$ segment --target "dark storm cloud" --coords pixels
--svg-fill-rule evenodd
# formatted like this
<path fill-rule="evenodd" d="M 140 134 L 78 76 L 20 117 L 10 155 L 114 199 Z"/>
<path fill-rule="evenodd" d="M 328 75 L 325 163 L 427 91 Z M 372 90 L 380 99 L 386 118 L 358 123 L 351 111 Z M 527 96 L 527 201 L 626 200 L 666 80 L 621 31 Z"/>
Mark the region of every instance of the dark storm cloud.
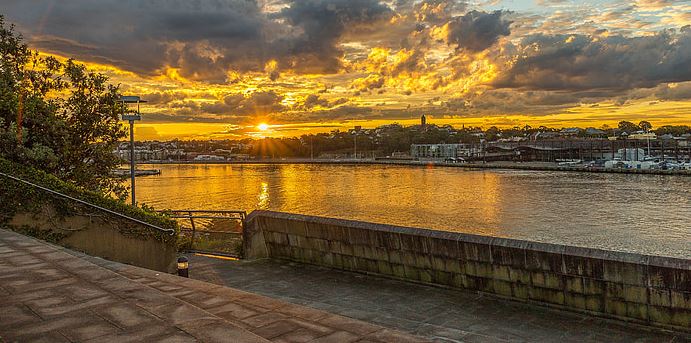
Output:
<path fill-rule="evenodd" d="M 511 114 L 523 114 L 528 113 L 534 115 L 540 115 L 551 114 L 589 100 L 589 94 L 577 94 L 570 92 L 538 91 L 527 91 L 523 92 L 512 90 L 490 90 L 478 96 L 472 96 L 469 100 L 468 113 L 484 115 L 496 113 Z"/>
<path fill-rule="evenodd" d="M 443 102 L 442 106 L 447 109 L 449 114 L 456 115 L 491 115 L 499 113 L 507 115 L 523 114 L 538 115 L 544 115 L 555 114 L 576 106 L 597 106 L 598 102 L 610 99 L 614 94 L 609 92 L 591 91 L 560 91 L 538 90 L 494 89 L 490 89 L 478 94 L 470 94 L 465 97 L 451 98 Z M 625 90 L 617 94 L 628 99 L 634 96 Z M 650 90 L 644 94 L 635 95 L 636 99 L 650 96 Z M 678 87 L 681 92 L 684 88 Z"/>
<path fill-rule="evenodd" d="M 265 62 L 276 58 L 281 66 L 312 71 L 333 72 L 338 70 L 341 52 L 337 47 L 339 37 L 349 29 L 387 17 L 392 11 L 375 0 L 315 0 L 291 2 L 283 11 L 269 19 L 256 0 L 223 0 L 201 1 L 171 0 L 103 0 L 99 1 L 83 0 L 62 1 L 50 0 L 7 0 L 2 3 L 8 22 L 19 24 L 19 28 L 36 48 L 77 58 L 81 60 L 115 65 L 127 70 L 149 75 L 159 74 L 165 67 L 178 68 L 182 76 L 192 79 L 224 83 L 227 70 L 251 71 L 263 71 Z"/>
<path fill-rule="evenodd" d="M 238 116 L 247 116 L 272 113 L 281 111 L 285 108 L 281 103 L 284 97 L 272 91 L 258 91 L 247 96 L 240 94 L 233 94 L 226 96 L 223 100 L 212 103 L 202 103 L 198 105 L 201 112 L 215 114 L 226 114 Z"/>
<path fill-rule="evenodd" d="M 321 97 L 317 94 L 309 94 L 305 99 L 302 105 L 302 108 L 307 109 L 311 109 L 318 106 L 325 108 L 329 108 L 341 105 L 346 103 L 348 99 L 340 98 L 333 101 L 329 101 L 329 100 Z"/>
<path fill-rule="evenodd" d="M 309 94 L 306 98 L 303 105 L 306 109 L 310 109 L 316 106 L 328 107 L 330 102 L 326 99 L 322 98 L 318 95 L 314 94 Z"/>
<path fill-rule="evenodd" d="M 691 81 L 691 28 L 686 27 L 678 31 L 664 31 L 652 36 L 632 37 L 617 36 L 597 37 L 582 35 L 532 35 L 524 38 L 518 47 L 507 46 L 506 50 L 514 50 L 509 58 L 514 58 L 500 74 L 493 84 L 497 87 L 555 90 L 580 90 L 593 89 L 616 91 L 626 89 L 654 87 L 661 83 Z"/>
<path fill-rule="evenodd" d="M 170 103 L 179 99 L 183 99 L 188 95 L 184 92 L 177 92 L 173 91 L 169 92 L 160 92 L 157 91 L 153 92 L 144 92 L 146 93 L 136 92 L 144 99 L 146 99 L 147 103 L 151 105 L 166 104 Z"/>
<path fill-rule="evenodd" d="M 659 86 L 654 95 L 659 99 L 664 100 L 681 101 L 691 99 L 691 82 L 687 82 L 683 83 L 680 83 L 673 86 L 667 85 L 663 85 Z"/>
<path fill-rule="evenodd" d="M 123 1 L 115 0 L 92 1 L 88 0 L 59 1 L 49 0 L 3 0 L 3 11 L 7 16 L 8 21 L 17 23 L 20 29 L 37 48 L 68 55 L 84 60 L 112 64 L 138 73 L 153 74 L 166 66 L 182 67 L 184 74 L 201 78 L 211 76 L 227 65 L 246 56 L 248 51 L 253 55 L 258 51 L 257 42 L 265 22 L 256 1 L 242 0 L 188 1 L 180 0 Z"/>
<path fill-rule="evenodd" d="M 202 102 L 189 100 L 172 102 L 167 105 L 171 109 L 171 113 L 165 114 L 159 114 L 154 120 L 170 116 L 170 118 L 179 118 L 175 121 L 184 121 L 188 118 L 195 118 L 202 122 L 215 122 L 220 120 L 232 118 L 234 119 L 249 118 L 283 111 L 287 108 L 280 103 L 285 97 L 272 91 L 259 91 L 246 95 L 237 93 L 227 95 L 222 99 L 214 101 L 206 101 Z M 147 114 L 147 118 L 152 117 Z"/>
<path fill-rule="evenodd" d="M 336 72 L 340 66 L 340 58 L 343 53 L 337 46 L 338 40 L 345 32 L 358 26 L 375 23 L 388 18 L 392 15 L 391 9 L 376 0 L 292 0 L 289 7 L 282 10 L 276 17 L 284 20 L 292 26 L 300 30 L 299 34 L 288 39 L 277 40 L 275 46 L 284 55 L 288 57 L 288 62 L 294 67 L 308 71 L 312 69 L 322 72 Z"/>
<path fill-rule="evenodd" d="M 511 22 L 504 17 L 504 11 L 496 11 L 489 13 L 473 10 L 462 16 L 457 17 L 449 23 L 449 31 L 447 39 L 448 44 L 456 44 L 459 49 L 475 52 L 482 51 L 492 46 L 498 41 L 500 37 L 509 35 Z"/>

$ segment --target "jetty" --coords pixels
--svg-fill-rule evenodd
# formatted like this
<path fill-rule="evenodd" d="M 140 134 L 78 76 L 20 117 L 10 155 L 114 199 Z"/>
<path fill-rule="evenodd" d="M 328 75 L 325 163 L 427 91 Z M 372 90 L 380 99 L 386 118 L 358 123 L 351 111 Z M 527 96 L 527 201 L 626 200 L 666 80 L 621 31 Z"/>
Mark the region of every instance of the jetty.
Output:
<path fill-rule="evenodd" d="M 158 175 L 162 174 L 160 169 L 138 169 L 136 170 L 135 171 L 135 176 L 145 176 Z M 113 171 L 113 175 L 120 177 L 130 177 L 131 173 L 129 169 L 117 169 Z"/>

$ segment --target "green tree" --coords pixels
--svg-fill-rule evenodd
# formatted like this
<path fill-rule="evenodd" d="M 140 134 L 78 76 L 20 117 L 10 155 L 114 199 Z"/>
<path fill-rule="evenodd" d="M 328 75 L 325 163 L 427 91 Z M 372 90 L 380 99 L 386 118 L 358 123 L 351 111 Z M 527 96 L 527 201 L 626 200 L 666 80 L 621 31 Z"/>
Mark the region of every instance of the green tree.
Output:
<path fill-rule="evenodd" d="M 651 131 L 653 127 L 651 123 L 647 121 L 640 121 L 638 125 L 640 128 L 641 129 L 647 132 Z"/>
<path fill-rule="evenodd" d="M 46 171 L 86 189 L 125 197 L 126 190 L 118 180 L 110 174 L 121 162 L 113 153 L 114 148 L 125 135 L 125 131 L 119 123 L 118 114 L 122 111 L 117 87 L 109 84 L 106 76 L 88 71 L 85 67 L 70 60 L 62 62 L 52 57 L 43 57 L 22 42 L 22 37 L 14 31 L 14 27 L 5 25 L 4 17 L 0 16 L 0 156 L 27 165 Z"/>
<path fill-rule="evenodd" d="M 661 135 L 670 134 L 674 136 L 680 136 L 684 134 L 691 133 L 691 126 L 685 125 L 667 125 L 660 127 L 655 131 L 657 135 Z"/>
<path fill-rule="evenodd" d="M 496 141 L 499 137 L 502 131 L 495 126 L 493 126 L 491 127 L 485 131 L 485 138 L 489 141 Z"/>
<path fill-rule="evenodd" d="M 631 122 L 627 121 L 620 121 L 618 124 L 619 131 L 620 130 L 624 132 L 631 133 L 639 130 L 640 128 L 639 126 Z"/>

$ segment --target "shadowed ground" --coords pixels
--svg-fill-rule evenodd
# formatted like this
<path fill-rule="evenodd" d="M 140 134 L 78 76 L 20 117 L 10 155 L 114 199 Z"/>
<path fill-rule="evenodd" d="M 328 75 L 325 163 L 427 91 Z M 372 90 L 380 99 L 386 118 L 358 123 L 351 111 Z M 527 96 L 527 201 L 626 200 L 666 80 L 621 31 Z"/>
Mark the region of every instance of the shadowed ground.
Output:
<path fill-rule="evenodd" d="M 307 306 L 418 335 L 441 342 L 679 342 L 691 342 L 691 335 L 655 329 L 613 320 L 604 319 L 552 309 L 540 306 L 501 299 L 476 293 L 432 287 L 394 280 L 300 264 L 265 260 L 250 262 L 232 261 L 200 256 L 190 256 L 190 277 L 255 293 Z"/>

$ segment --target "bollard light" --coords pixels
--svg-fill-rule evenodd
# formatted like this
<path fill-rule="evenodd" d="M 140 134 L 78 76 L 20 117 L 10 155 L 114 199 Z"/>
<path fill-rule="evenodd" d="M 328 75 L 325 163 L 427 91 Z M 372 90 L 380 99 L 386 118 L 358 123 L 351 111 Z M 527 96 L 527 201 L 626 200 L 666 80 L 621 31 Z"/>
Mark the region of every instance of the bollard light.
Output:
<path fill-rule="evenodd" d="M 177 270 L 178 276 L 186 277 L 190 277 L 189 276 L 188 270 L 189 264 L 187 257 L 183 256 L 182 256 L 178 258 L 177 263 Z"/>

